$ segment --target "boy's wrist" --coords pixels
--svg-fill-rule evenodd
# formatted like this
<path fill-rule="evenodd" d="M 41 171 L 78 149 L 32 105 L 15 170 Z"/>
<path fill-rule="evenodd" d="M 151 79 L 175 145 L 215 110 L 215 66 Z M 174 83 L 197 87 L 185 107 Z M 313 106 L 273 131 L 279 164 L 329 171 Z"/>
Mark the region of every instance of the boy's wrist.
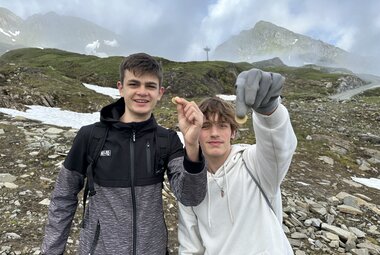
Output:
<path fill-rule="evenodd" d="M 204 169 L 205 165 L 205 161 L 201 150 L 199 147 L 198 156 L 198 160 L 194 161 L 189 158 L 187 152 L 187 148 L 185 148 L 185 151 L 184 162 L 183 162 L 185 170 L 190 173 L 196 174 L 201 172 Z"/>
<path fill-rule="evenodd" d="M 199 147 L 199 143 L 193 144 L 185 143 L 185 152 L 187 157 L 190 161 L 197 162 L 200 160 L 199 151 L 200 151 Z"/>

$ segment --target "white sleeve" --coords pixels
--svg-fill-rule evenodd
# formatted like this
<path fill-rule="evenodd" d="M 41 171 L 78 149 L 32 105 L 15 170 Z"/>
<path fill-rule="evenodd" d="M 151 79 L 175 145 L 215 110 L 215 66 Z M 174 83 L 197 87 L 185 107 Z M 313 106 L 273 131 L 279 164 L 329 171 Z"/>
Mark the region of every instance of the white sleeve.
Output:
<path fill-rule="evenodd" d="M 246 163 L 250 165 L 249 169 L 254 169 L 254 175 L 258 177 L 260 183 L 269 198 L 272 199 L 278 195 L 280 185 L 288 170 L 297 145 L 297 140 L 291 124 L 288 111 L 281 103 L 276 110 L 270 116 L 259 114 L 254 112 L 252 117 L 256 140 L 256 146 L 252 146 L 248 151 L 246 155 Z"/>
<path fill-rule="evenodd" d="M 178 230 L 179 251 L 178 255 L 204 255 L 204 249 L 200 235 L 196 216 L 193 211 L 192 207 L 185 206 L 178 202 L 179 223 Z"/>

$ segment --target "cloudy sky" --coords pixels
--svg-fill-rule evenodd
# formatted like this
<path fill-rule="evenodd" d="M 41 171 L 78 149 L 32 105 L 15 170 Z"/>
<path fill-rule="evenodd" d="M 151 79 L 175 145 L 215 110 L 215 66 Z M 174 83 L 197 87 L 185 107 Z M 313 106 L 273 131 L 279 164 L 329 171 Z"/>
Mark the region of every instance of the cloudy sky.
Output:
<path fill-rule="evenodd" d="M 138 50 L 177 61 L 204 60 L 206 55 L 203 49 L 206 45 L 211 48 L 210 55 L 213 49 L 231 36 L 239 34 L 240 31 L 250 29 L 260 20 L 268 21 L 291 30 L 331 44 L 353 53 L 380 58 L 380 14 L 380 0 L 346 0 L 342 1 L 334 0 L 279 0 L 275 1 L 257 0 L 106 0 L 0 0 L 0 6 L 8 9 L 24 19 L 36 13 L 44 13 L 52 11 L 62 15 L 79 16 L 118 33 L 135 39 L 140 47 Z"/>

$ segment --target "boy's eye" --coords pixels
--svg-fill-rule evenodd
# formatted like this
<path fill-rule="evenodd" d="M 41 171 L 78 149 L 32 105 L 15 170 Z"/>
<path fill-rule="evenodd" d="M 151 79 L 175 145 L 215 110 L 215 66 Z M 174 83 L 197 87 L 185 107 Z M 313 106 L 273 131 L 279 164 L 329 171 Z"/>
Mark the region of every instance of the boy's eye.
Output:
<path fill-rule="evenodd" d="M 202 128 L 202 129 L 206 129 L 210 128 L 211 124 L 206 122 L 207 123 L 203 123 Z"/>
<path fill-rule="evenodd" d="M 157 85 L 155 84 L 148 84 L 147 87 L 151 89 L 156 89 L 157 87 Z"/>
<path fill-rule="evenodd" d="M 228 124 L 226 123 L 219 123 L 219 127 L 222 128 L 227 128 L 228 126 Z"/>

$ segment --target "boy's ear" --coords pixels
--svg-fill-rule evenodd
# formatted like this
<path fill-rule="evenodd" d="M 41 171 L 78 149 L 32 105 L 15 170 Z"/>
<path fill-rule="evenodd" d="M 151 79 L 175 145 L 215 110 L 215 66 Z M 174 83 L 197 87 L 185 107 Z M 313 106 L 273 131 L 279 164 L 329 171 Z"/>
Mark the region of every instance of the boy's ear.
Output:
<path fill-rule="evenodd" d="M 123 85 L 119 80 L 117 83 L 117 88 L 119 92 L 119 94 L 122 98 L 123 96 L 122 91 L 123 93 L 122 88 L 123 90 Z"/>
<path fill-rule="evenodd" d="M 160 86 L 159 89 L 159 94 L 158 101 L 160 101 L 165 91 L 165 88 L 162 86 Z"/>
<path fill-rule="evenodd" d="M 236 135 L 236 131 L 233 131 L 231 135 L 231 139 L 235 139 Z"/>
<path fill-rule="evenodd" d="M 120 80 L 119 82 L 118 80 L 117 85 L 117 89 L 121 89 L 123 86 L 123 85 Z"/>

